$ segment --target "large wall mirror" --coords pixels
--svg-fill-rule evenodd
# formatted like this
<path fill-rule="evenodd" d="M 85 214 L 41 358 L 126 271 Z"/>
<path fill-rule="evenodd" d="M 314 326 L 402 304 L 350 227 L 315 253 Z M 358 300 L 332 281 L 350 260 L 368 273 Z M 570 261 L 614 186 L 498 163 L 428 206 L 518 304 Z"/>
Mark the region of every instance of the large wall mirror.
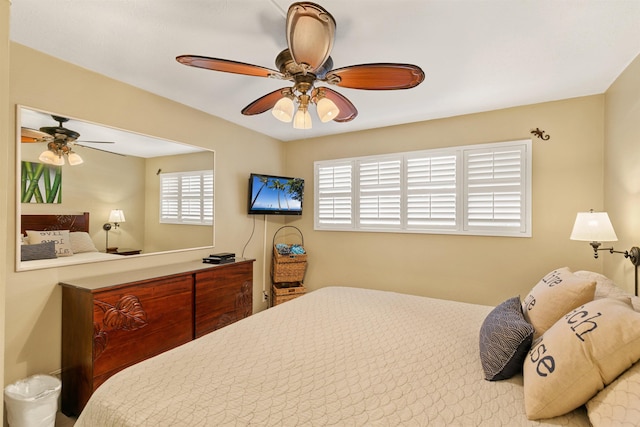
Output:
<path fill-rule="evenodd" d="M 67 116 L 63 113 L 47 112 L 24 106 L 17 106 L 17 161 L 16 270 L 21 271 L 75 264 L 122 259 L 126 256 L 137 256 L 214 247 L 214 180 L 215 152 L 203 148 L 129 132 Z"/>

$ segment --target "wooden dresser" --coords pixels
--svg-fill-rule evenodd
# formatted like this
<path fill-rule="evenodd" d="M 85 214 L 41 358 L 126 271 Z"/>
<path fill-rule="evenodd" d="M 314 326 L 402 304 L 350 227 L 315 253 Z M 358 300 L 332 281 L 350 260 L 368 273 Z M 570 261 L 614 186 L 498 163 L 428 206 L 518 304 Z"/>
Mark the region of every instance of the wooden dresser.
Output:
<path fill-rule="evenodd" d="M 62 411 L 69 416 L 79 415 L 94 390 L 113 374 L 129 366 L 175 347 L 248 316 L 252 314 L 253 260 L 243 260 L 232 263 L 217 265 L 194 262 L 72 280 L 61 283 L 62 289 Z"/>

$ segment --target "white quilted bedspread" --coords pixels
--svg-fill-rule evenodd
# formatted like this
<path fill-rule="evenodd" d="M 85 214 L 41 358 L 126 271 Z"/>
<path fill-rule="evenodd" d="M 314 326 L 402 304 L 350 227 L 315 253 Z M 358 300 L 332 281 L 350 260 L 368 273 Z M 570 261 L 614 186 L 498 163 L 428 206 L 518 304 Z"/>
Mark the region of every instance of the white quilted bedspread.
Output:
<path fill-rule="evenodd" d="M 387 292 L 329 286 L 255 315 L 116 374 L 96 391 L 76 423 L 76 427 L 121 426 L 406 426 L 511 426 L 547 424 L 527 420 L 524 412 L 522 376 L 498 383 L 484 380 L 478 353 L 479 327 L 492 307 L 453 302 Z M 548 420 L 550 425 L 589 426 L 585 411 L 581 409 L 565 416 Z"/>

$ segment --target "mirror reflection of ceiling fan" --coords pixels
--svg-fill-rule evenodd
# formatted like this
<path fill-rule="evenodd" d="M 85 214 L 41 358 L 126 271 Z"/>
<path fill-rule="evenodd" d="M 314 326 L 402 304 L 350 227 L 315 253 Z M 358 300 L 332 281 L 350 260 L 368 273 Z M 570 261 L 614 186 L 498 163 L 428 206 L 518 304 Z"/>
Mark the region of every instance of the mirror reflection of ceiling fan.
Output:
<path fill-rule="evenodd" d="M 175 59 L 182 64 L 206 69 L 259 77 L 267 77 L 292 81 L 294 86 L 278 89 L 255 100 L 241 111 L 245 116 L 259 114 L 271 109 L 274 116 L 281 121 L 288 122 L 293 121 L 293 127 L 299 129 L 309 129 L 312 125 L 308 107 L 314 103 L 321 122 L 347 122 L 353 120 L 358 114 L 356 107 L 344 96 L 330 88 L 315 85 L 321 83 L 354 89 L 377 90 L 390 90 L 414 88 L 424 80 L 424 72 L 417 65 L 393 63 L 380 63 L 360 64 L 334 69 L 330 55 L 334 42 L 336 23 L 332 15 L 320 6 L 310 2 L 296 2 L 289 7 L 286 20 L 286 33 L 288 48 L 279 53 L 275 60 L 278 71 L 263 67 L 229 60 L 192 55 L 181 55 Z M 296 102 L 298 106 L 294 114 Z"/>
<path fill-rule="evenodd" d="M 87 148 L 98 149 L 82 144 L 110 143 L 115 143 L 108 141 L 79 141 L 80 133 L 64 127 L 63 124 L 70 120 L 68 118 L 52 115 L 53 119 L 58 122 L 58 126 L 42 127 L 38 130 L 25 127 L 21 127 L 21 143 L 47 143 L 47 149 L 40 154 L 39 160 L 45 163 L 60 166 L 65 164 L 65 155 L 70 165 L 78 165 L 83 163 L 83 159 L 76 153 L 72 150 L 72 146 L 79 145 Z"/>

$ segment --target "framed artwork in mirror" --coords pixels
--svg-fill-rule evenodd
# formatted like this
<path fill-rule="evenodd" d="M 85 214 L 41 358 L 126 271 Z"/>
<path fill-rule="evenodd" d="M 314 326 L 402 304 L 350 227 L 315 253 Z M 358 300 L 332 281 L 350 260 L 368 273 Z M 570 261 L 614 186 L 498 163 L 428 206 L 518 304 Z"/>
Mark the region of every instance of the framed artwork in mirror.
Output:
<path fill-rule="evenodd" d="M 59 166 L 53 166 L 35 162 L 21 161 L 21 181 L 20 185 L 21 199 L 21 203 L 55 203 L 60 204 L 62 201 L 62 168 Z"/>

